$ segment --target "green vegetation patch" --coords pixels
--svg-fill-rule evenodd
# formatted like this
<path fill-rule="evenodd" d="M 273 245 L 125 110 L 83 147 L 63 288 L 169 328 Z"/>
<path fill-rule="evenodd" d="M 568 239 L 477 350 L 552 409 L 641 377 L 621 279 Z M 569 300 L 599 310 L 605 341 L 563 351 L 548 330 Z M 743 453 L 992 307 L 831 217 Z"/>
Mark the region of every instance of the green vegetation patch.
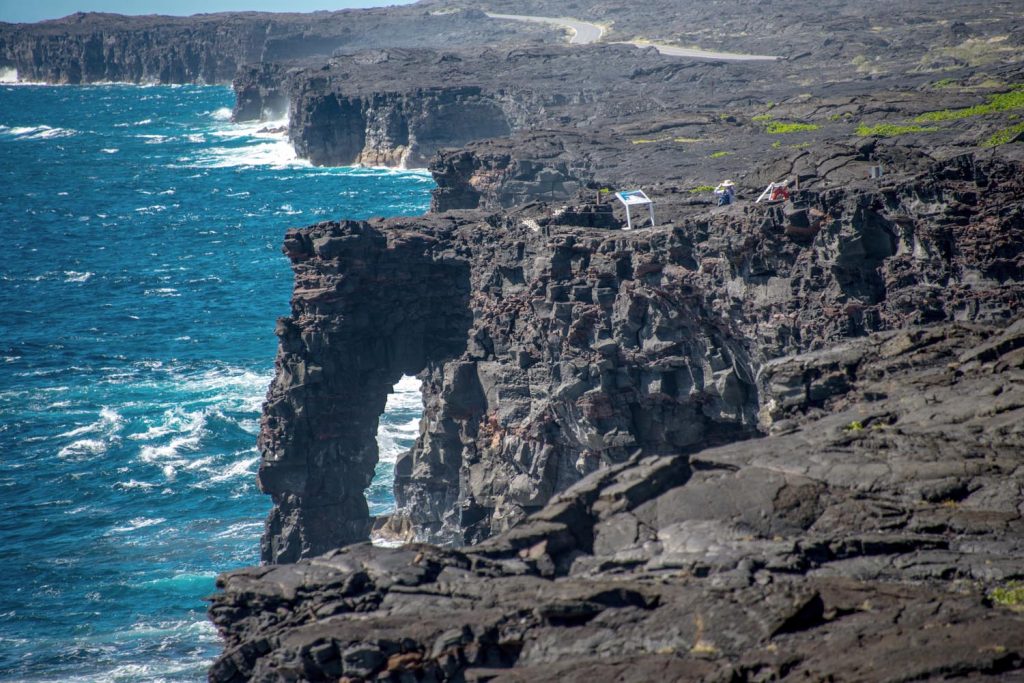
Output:
<path fill-rule="evenodd" d="M 1014 581 L 1008 583 L 1004 586 L 994 588 L 989 595 L 990 599 L 996 604 L 1011 608 L 1017 610 L 1024 610 L 1024 583 Z"/>
<path fill-rule="evenodd" d="M 894 137 L 900 135 L 911 133 L 919 133 L 934 132 L 939 129 L 936 127 L 928 127 L 917 125 L 903 125 L 882 123 L 871 126 L 864 124 L 860 124 L 856 130 L 857 135 L 863 137 Z"/>
<path fill-rule="evenodd" d="M 768 134 L 789 134 L 793 133 L 814 131 L 820 129 L 818 124 L 794 123 L 777 121 L 771 121 L 767 123 L 765 130 Z"/>
<path fill-rule="evenodd" d="M 961 109 L 949 109 L 924 113 L 915 118 L 915 122 L 920 123 L 948 121 L 957 120 L 1015 109 L 1024 108 L 1024 86 L 1018 86 L 1009 92 L 990 95 L 987 103 Z"/>
<path fill-rule="evenodd" d="M 672 139 L 666 135 L 665 137 L 653 138 L 640 138 L 632 139 L 630 142 L 635 145 L 640 144 L 648 144 L 652 143 L 663 142 Z"/>
<path fill-rule="evenodd" d="M 730 151 L 716 151 L 709 155 L 709 158 L 715 159 L 724 157 L 734 154 Z"/>
<path fill-rule="evenodd" d="M 862 431 L 864 429 L 864 425 L 859 421 L 854 420 L 845 427 L 845 431 L 854 432 Z"/>
<path fill-rule="evenodd" d="M 1019 135 L 1024 134 L 1024 124 L 1018 124 L 998 131 L 982 142 L 982 145 L 989 148 L 1007 144 L 1015 140 Z"/>
<path fill-rule="evenodd" d="M 766 122 L 772 119 L 771 115 L 767 114 L 761 114 L 752 117 L 751 120 L 754 122 Z"/>
<path fill-rule="evenodd" d="M 689 192 L 693 194 L 703 193 L 712 191 L 715 189 L 714 186 L 708 185 L 700 185 L 690 189 Z"/>

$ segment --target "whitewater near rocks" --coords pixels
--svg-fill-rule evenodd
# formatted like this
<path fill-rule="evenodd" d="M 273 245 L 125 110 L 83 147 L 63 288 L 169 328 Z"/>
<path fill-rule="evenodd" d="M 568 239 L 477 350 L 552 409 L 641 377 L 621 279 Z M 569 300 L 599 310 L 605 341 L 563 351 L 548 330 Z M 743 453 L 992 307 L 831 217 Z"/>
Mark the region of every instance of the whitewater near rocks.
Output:
<path fill-rule="evenodd" d="M 23 681 L 192 681 L 202 678 L 220 643 L 204 614 L 203 597 L 213 591 L 216 571 L 255 562 L 265 506 L 254 484 L 259 409 L 272 373 L 273 317 L 287 310 L 289 271 L 277 247 L 282 225 L 344 210 L 365 216 L 386 211 L 416 213 L 426 209 L 431 179 L 420 174 L 312 168 L 283 140 L 228 121 L 232 94 L 225 88 L 0 86 L 0 204 L 8 255 L 0 269 L 0 297 L 6 316 L 0 371 L 0 440 L 4 453 L 0 529 L 6 571 L 0 581 L 0 679 Z M 404 386 L 418 401 L 395 404 L 381 431 L 382 451 L 393 459 L 409 437 L 407 425 L 419 408 L 417 386 Z M 379 485 L 369 492 L 375 514 L 393 508 L 391 488 Z"/>

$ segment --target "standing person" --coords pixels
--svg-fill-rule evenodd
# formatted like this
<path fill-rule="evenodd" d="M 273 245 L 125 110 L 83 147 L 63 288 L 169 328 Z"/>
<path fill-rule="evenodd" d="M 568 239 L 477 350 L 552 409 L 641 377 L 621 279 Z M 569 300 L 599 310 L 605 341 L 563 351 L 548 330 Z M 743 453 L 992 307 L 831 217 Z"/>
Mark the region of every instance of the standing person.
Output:
<path fill-rule="evenodd" d="M 726 179 L 715 188 L 714 193 L 718 198 L 718 206 L 724 206 L 732 204 L 735 200 L 735 185 L 733 181 Z"/>

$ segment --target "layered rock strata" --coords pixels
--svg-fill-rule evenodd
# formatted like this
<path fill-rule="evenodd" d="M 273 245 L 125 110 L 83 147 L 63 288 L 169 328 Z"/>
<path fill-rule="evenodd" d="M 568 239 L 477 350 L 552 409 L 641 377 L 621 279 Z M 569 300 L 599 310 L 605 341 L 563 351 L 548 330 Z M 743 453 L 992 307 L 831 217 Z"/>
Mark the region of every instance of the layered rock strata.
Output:
<path fill-rule="evenodd" d="M 298 14 L 245 12 L 197 15 L 190 17 L 162 16 L 129 16 L 101 13 L 78 13 L 61 19 L 30 24 L 0 24 L 0 68 L 15 68 L 21 81 L 69 84 L 104 82 L 160 83 L 231 83 L 241 65 L 301 63 L 317 57 L 320 64 L 333 54 L 385 47 L 443 47 L 451 45 L 478 46 L 513 44 L 554 37 L 552 30 L 539 26 L 509 26 L 492 20 L 477 9 L 433 11 L 423 7 L 399 6 L 379 9 Z"/>
<path fill-rule="evenodd" d="M 766 67 L 740 65 L 725 73 L 711 65 L 674 60 L 653 52 L 620 45 L 593 47 L 533 47 L 509 50 L 463 51 L 407 50 L 387 49 L 340 57 L 321 68 L 306 69 L 290 78 L 290 136 L 299 155 L 324 166 L 352 164 L 426 166 L 439 149 L 460 147 L 474 141 L 506 137 L 516 130 L 594 128 L 625 120 L 658 118 L 667 101 L 696 103 L 702 99 L 693 85 L 713 75 L 724 84 L 756 83 Z"/>
<path fill-rule="evenodd" d="M 324 224 L 288 233 L 285 248 L 297 273 L 292 315 L 278 325 L 281 347 L 261 430 L 261 485 L 276 501 L 264 539 L 264 561 L 292 561 L 366 538 L 369 521 L 362 493 L 377 461 L 374 433 L 389 390 L 403 373 L 422 377 L 425 412 L 417 445 L 396 465 L 396 499 L 420 540 L 466 544 L 506 530 L 586 474 L 636 456 L 678 454 L 755 435 L 757 414 L 766 404 L 753 379 L 771 358 L 827 346 L 843 339 L 900 326 L 955 319 L 995 322 L 1010 318 L 1021 308 L 1024 235 L 1019 166 L 965 156 L 937 166 L 915 181 L 804 193 L 800 201 L 823 215 L 817 235 L 788 231 L 792 219 L 782 207 L 741 207 L 680 218 L 672 225 L 629 233 L 568 225 L 616 218 L 580 208 L 553 215 L 454 213 L 425 218 Z"/>
<path fill-rule="evenodd" d="M 595 681 L 930 680 L 950 677 L 1019 676 L 1024 668 L 1024 617 L 1019 611 L 1024 499 L 1024 320 L 1009 326 L 951 323 L 880 333 L 821 351 L 779 359 L 762 366 L 757 382 L 763 401 L 762 424 L 770 436 L 685 455 L 642 456 L 589 475 L 516 527 L 462 552 L 416 544 L 393 550 L 361 544 L 291 565 L 243 569 L 221 575 L 210 613 L 225 641 L 225 651 L 209 672 L 212 681 L 422 680 L 443 681 Z"/>

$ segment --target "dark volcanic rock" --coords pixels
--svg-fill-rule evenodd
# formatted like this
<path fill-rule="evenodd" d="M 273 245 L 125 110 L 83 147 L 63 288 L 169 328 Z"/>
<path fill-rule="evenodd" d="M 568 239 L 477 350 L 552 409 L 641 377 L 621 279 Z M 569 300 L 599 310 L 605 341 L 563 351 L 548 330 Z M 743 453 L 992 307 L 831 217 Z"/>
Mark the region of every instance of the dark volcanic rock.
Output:
<path fill-rule="evenodd" d="M 261 429 L 261 485 L 274 499 L 262 549 L 269 566 L 224 574 L 210 610 L 227 647 L 210 672 L 213 680 L 651 681 L 900 680 L 1023 674 L 1022 617 L 1007 596 L 1022 578 L 1024 393 L 1024 146 L 1014 143 L 1024 65 L 1011 24 L 1021 13 L 999 1 L 945 10 L 939 23 L 917 4 L 678 3 L 658 0 L 644 11 L 587 0 L 557 10 L 541 0 L 498 0 L 491 9 L 544 16 L 578 13 L 607 22 L 612 40 L 643 37 L 786 56 L 783 62 L 727 64 L 674 58 L 622 45 L 449 51 L 380 49 L 335 58 L 319 67 L 260 66 L 238 78 L 239 113 L 266 117 L 288 97 L 295 148 L 315 163 L 429 164 L 438 185 L 428 218 L 322 224 L 287 233 L 286 248 L 296 274 L 292 316 L 279 322 L 280 350 Z M 396 512 L 376 528 L 413 544 L 390 550 L 365 545 L 371 525 L 362 493 L 376 464 L 376 423 L 393 382 L 411 372 L 423 381 L 424 415 L 416 445 L 396 463 Z M 658 227 L 627 232 L 611 190 L 642 187 L 656 200 Z M 769 181 L 789 180 L 793 197 L 775 206 L 750 202 Z M 707 186 L 736 178 L 740 202 L 713 209 Z"/>
<path fill-rule="evenodd" d="M 388 392 L 402 374 L 418 373 L 424 381 L 424 419 L 416 446 L 396 466 L 396 500 L 419 539 L 467 544 L 508 528 L 589 472 L 625 461 L 632 455 L 678 454 L 754 435 L 757 411 L 768 405 L 753 379 L 772 358 L 907 324 L 959 319 L 995 323 L 1011 318 L 1021 308 L 1024 237 L 1018 166 L 963 157 L 906 182 L 806 193 L 799 200 L 823 216 L 818 234 L 786 234 L 790 219 L 782 207 L 741 207 L 695 215 L 665 227 L 627 232 L 565 226 L 559 214 L 494 216 L 458 212 L 429 218 L 321 225 L 288 234 L 285 248 L 297 272 L 292 316 L 280 323 L 279 371 L 268 398 L 261 437 L 261 484 L 276 500 L 265 537 L 264 559 L 275 563 L 309 556 L 367 536 L 369 521 L 362 495 L 376 463 L 374 432 Z"/>
<path fill-rule="evenodd" d="M 306 14 L 246 12 L 196 15 L 191 17 L 149 16 L 79 13 L 58 20 L 29 24 L 0 24 L 0 68 L 17 68 L 19 80 L 52 83 L 85 83 L 111 81 L 142 83 L 230 83 L 240 66 L 260 63 L 305 62 L 317 57 L 321 62 L 337 52 L 348 52 L 384 47 L 442 47 L 450 45 L 478 46 L 523 42 L 552 36 L 551 30 L 540 26 L 507 26 L 489 19 L 479 10 L 430 11 L 421 5 L 356 11 L 320 12 Z"/>
<path fill-rule="evenodd" d="M 1021 579 L 1024 429 L 1024 322 L 1007 327 L 951 324 L 886 332 L 818 352 L 772 361 L 760 373 L 769 436 L 678 457 L 638 457 L 583 479 L 517 527 L 462 552 L 412 545 L 392 551 L 363 544 L 288 566 L 238 570 L 221 576 L 210 614 L 226 641 L 226 651 L 211 670 L 211 680 L 313 681 L 338 676 L 379 680 L 624 680 L 912 680 L 1019 672 L 1024 668 L 1024 616 L 1001 603 L 993 589 Z"/>
<path fill-rule="evenodd" d="M 291 77 L 291 137 L 298 153 L 316 164 L 340 165 L 357 163 L 414 166 L 425 166 L 439 149 L 460 147 L 469 142 L 507 136 L 514 131 L 547 127 L 591 129 L 637 118 L 651 120 L 660 117 L 666 98 L 681 104 L 707 101 L 695 85 L 713 77 L 735 88 L 745 84 L 756 92 L 758 79 L 769 70 L 765 65 L 735 65 L 726 73 L 713 64 L 685 62 L 626 45 L 591 47 L 537 47 L 507 50 L 443 52 L 428 50 L 383 50 L 337 58 L 325 67 L 305 70 Z"/>

